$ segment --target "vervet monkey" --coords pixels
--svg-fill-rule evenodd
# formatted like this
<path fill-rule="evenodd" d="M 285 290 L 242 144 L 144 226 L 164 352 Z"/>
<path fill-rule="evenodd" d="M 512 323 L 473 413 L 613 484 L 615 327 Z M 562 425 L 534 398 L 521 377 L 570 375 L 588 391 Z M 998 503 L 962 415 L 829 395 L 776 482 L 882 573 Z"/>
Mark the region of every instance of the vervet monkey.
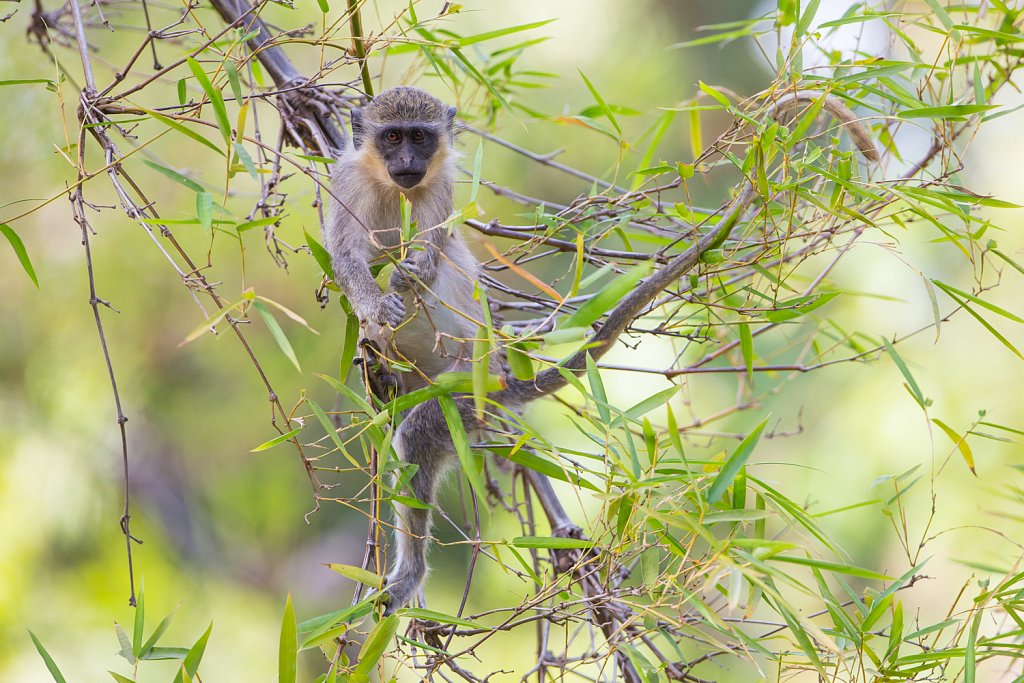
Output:
<path fill-rule="evenodd" d="M 401 87 L 385 91 L 363 109 L 352 111 L 353 145 L 338 159 L 332 181 L 335 198 L 325 240 L 332 257 L 336 280 L 367 329 L 367 335 L 389 356 L 412 361 L 419 373 L 405 382 L 405 391 L 426 384 L 440 372 L 471 367 L 471 340 L 483 318 L 473 295 L 480 268 L 458 233 L 445 224 L 452 211 L 452 187 L 454 172 L 453 122 L 455 111 L 420 89 Z M 512 412 L 569 384 L 563 372 L 583 372 L 588 353 L 595 361 L 604 355 L 623 331 L 663 291 L 696 266 L 702 253 L 726 240 L 756 194 L 749 182 L 733 203 L 727 216 L 690 248 L 675 257 L 622 298 L 581 352 L 525 381 L 506 376 L 505 387 L 488 397 Z M 391 442 L 401 460 L 419 467 L 408 485 L 416 499 L 433 506 L 441 478 L 454 460 L 455 450 L 440 404 L 435 399 L 410 409 Z M 387 615 L 406 605 L 418 592 L 427 571 L 426 555 L 431 525 L 431 511 L 397 504 L 397 555 L 384 585 Z M 840 99 L 827 94 L 799 92 L 783 94 L 769 109 L 773 116 L 824 96 L 823 108 L 843 124 L 868 160 L 879 159 L 870 136 Z M 389 251 L 401 248 L 400 194 L 410 199 L 417 230 L 414 245 L 390 277 L 389 291 L 383 292 L 369 272 L 369 263 L 387 258 Z M 455 398 L 462 420 L 470 432 L 481 428 L 471 397 Z"/>
<path fill-rule="evenodd" d="M 352 111 L 352 144 L 338 159 L 332 174 L 333 200 L 324 241 L 331 255 L 335 278 L 365 328 L 365 337 L 376 344 L 386 358 L 407 362 L 415 369 L 403 376 L 404 391 L 420 388 L 443 371 L 470 369 L 472 340 L 483 318 L 482 309 L 473 296 L 480 268 L 455 226 L 450 224 L 455 163 L 453 119 L 456 110 L 418 88 L 396 87 L 383 92 L 364 108 Z M 408 198 L 416 231 L 411 241 L 403 244 L 400 196 Z M 397 263 L 385 292 L 370 273 L 370 264 Z"/>

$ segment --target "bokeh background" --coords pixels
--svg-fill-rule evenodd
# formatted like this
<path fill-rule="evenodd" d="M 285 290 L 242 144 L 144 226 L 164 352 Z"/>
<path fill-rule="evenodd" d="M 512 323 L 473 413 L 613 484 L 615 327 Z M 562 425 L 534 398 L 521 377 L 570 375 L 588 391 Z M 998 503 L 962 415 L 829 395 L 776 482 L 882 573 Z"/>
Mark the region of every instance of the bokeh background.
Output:
<path fill-rule="evenodd" d="M 284 596 L 292 592 L 301 619 L 349 604 L 353 585 L 320 563 L 359 563 L 367 530 L 364 516 L 328 502 L 305 523 L 313 503 L 301 464 L 286 446 L 255 454 L 249 450 L 273 436 L 266 392 L 241 348 L 229 333 L 180 344 L 204 318 L 145 233 L 119 212 L 105 209 L 91 215 L 98 232 L 92 241 L 99 294 L 120 312 L 102 312 L 126 413 L 131 456 L 132 530 L 146 543 L 135 548 L 136 576 L 144 580 L 150 624 L 178 605 L 168 640 L 184 646 L 215 622 L 203 669 L 205 681 L 273 680 Z M 103 681 L 106 668 L 125 673 L 112 623 L 132 623 L 120 519 L 122 475 L 114 408 L 91 313 L 80 235 L 64 196 L 13 223 L 34 260 L 41 286 L 34 288 L 3 240 L 0 252 L 0 681 L 50 681 L 24 630 L 31 627 L 73 681 Z M 945 436 L 929 424 L 902 386 L 903 378 L 890 360 L 842 365 L 779 382 L 783 390 L 756 411 L 790 436 L 762 442 L 755 455 L 757 472 L 817 513 L 878 498 L 877 479 L 919 467 L 924 477 L 905 499 L 907 526 L 918 539 L 934 507 L 926 580 L 902 596 L 912 610 L 937 620 L 960 588 L 1012 567 L 1021 554 L 1022 453 L 1018 440 L 971 439 L 979 474 L 972 476 Z M 529 95 L 530 105 L 550 114 L 577 113 L 593 102 L 576 69 L 582 70 L 609 101 L 645 113 L 623 118 L 628 136 L 644 129 L 659 111 L 695 95 L 698 79 L 750 95 L 770 82 L 772 46 L 743 41 L 683 49 L 668 46 L 697 37 L 696 26 L 748 17 L 765 9 L 752 3 L 584 0 L 467 3 L 448 25 L 464 35 L 548 18 L 557 20 L 533 33 L 550 38 L 529 49 L 522 64 L 557 75 Z M 267 254 L 258 230 L 246 235 L 244 274 L 237 242 L 204 238 L 197 226 L 182 226 L 176 233 L 193 255 L 212 249 L 209 276 L 228 297 L 248 286 L 300 313 L 320 334 L 285 325 L 303 368 L 297 372 L 256 324 L 249 336 L 280 397 L 289 406 L 307 389 L 323 406 L 333 405 L 332 391 L 313 374 L 337 372 L 339 319 L 336 305 L 322 311 L 313 296 L 320 274 L 309 255 L 293 254 L 284 270 Z M 830 314 L 849 328 L 889 338 L 917 329 L 933 318 L 920 272 L 969 289 L 971 267 L 922 227 L 897 236 L 871 235 L 833 275 L 835 285 L 852 293 L 833 302 Z M 1022 363 L 969 317 L 961 314 L 935 332 L 922 333 L 900 347 L 925 394 L 934 401 L 931 414 L 964 431 L 983 409 L 992 421 L 1023 429 Z M 66 87 L 64 104 L 42 86 L 0 87 L 0 222 L 59 192 L 74 179 L 74 170 L 57 152 L 74 126 L 74 90 Z M 959 184 L 1024 204 L 1020 175 L 1024 132 L 1019 112 L 991 122 L 971 143 Z M 908 568 L 890 519 L 874 503 L 820 519 L 857 565 L 897 574 Z M 615 168 L 616 145 L 575 128 L 502 117 L 499 133 L 540 153 L 565 148 L 560 160 L 600 175 Z M 540 170 L 521 158 L 486 145 L 484 174 L 529 195 L 569 200 L 588 188 L 570 177 Z M 0 79 L 56 77 L 54 61 L 24 38 L 28 6 L 0 26 Z M 454 546 L 434 554 L 431 605 L 442 611 L 458 604 L 467 553 Z M 298 176 L 286 181 L 290 207 L 280 236 L 295 245 L 318 230 L 311 182 Z M 734 379 L 713 376 L 689 380 L 679 405 L 697 417 L 735 404 Z M 134 9 L 109 10 L 115 32 L 94 31 L 97 64 L 117 64 L 137 46 L 138 33 L 118 25 L 138 20 Z M 185 217 L 192 211 L 190 192 L 135 164 L 166 216 Z M 1007 255 L 1024 262 L 1023 210 L 992 210 L 993 236 Z M 667 382 L 609 372 L 605 379 L 616 404 L 630 405 Z M 482 579 L 498 588 L 473 593 L 475 607 L 513 599 L 523 588 L 484 565 Z M 167 165 L 217 177 L 214 158 L 184 156 L 175 144 L 152 147 Z M 1008 269 L 990 300 L 1020 315 L 1022 275 Z M 658 156 L 673 161 L 692 161 L 681 116 Z M 272 9 L 284 27 L 320 21 L 315 3 L 302 3 L 293 11 Z M 547 406 L 528 415 L 547 435 L 576 443 Z M 508 642 L 482 652 L 495 669 L 515 670 L 522 661 Z M 512 220 L 523 209 L 485 193 L 480 201 L 488 216 Z M 489 537 L 512 537 L 518 529 L 497 511 L 486 522 Z M 104 178 L 89 184 L 86 198 L 100 206 L 115 203 Z M 363 13 L 367 26 L 376 27 L 396 9 L 384 1 Z M 146 105 L 176 102 L 173 81 L 147 95 Z M 298 46 L 289 53 L 302 69 L 316 65 L 319 54 Z M 649 346 L 643 360 L 653 367 L 671 360 L 671 350 Z M 713 205 L 728 187 L 708 181 L 698 202 Z M 384 71 L 384 85 L 418 75 L 392 64 Z M 56 49 L 69 73 L 81 73 L 74 50 Z M 1024 345 L 1020 327 L 992 321 L 1017 346 Z M 141 680 L 164 680 L 171 669 L 156 664 Z M 989 680 L 1013 680 L 1014 670 L 988 668 Z M 438 81 L 425 76 L 417 83 L 446 96 Z M 723 424 L 722 430 L 749 428 L 750 417 Z M 574 510 L 581 520 L 594 509 L 585 501 Z M 621 348 L 611 362 L 637 360 Z M 445 504 L 459 510 L 457 485 Z M 220 22 L 210 10 L 201 9 L 207 23 Z M 340 496 L 362 483 L 342 482 Z M 478 140 L 464 136 L 467 156 Z"/>

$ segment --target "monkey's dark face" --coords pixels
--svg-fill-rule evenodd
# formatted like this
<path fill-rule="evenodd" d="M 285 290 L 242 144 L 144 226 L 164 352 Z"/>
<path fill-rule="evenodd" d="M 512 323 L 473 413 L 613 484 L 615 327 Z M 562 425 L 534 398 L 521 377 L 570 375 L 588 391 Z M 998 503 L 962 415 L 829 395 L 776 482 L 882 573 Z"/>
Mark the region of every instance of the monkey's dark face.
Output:
<path fill-rule="evenodd" d="M 439 148 L 438 134 L 434 128 L 413 123 L 406 125 L 391 125 L 383 127 L 377 132 L 375 144 L 393 182 L 405 189 L 411 189 L 420 183 L 425 177 L 431 160 Z"/>

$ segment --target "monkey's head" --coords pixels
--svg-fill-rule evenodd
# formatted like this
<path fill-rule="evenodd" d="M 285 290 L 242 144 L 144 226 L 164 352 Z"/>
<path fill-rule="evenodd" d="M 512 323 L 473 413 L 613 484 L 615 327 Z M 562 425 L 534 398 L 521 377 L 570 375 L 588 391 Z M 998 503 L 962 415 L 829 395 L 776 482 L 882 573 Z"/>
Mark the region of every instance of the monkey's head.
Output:
<path fill-rule="evenodd" d="M 425 179 L 432 161 L 446 155 L 452 147 L 454 135 L 453 124 L 456 110 L 424 91 L 417 88 L 403 86 L 389 89 L 377 96 L 365 108 L 353 110 L 351 115 L 353 144 L 357 150 L 366 145 L 376 152 L 391 181 L 403 189 L 413 189 Z"/>

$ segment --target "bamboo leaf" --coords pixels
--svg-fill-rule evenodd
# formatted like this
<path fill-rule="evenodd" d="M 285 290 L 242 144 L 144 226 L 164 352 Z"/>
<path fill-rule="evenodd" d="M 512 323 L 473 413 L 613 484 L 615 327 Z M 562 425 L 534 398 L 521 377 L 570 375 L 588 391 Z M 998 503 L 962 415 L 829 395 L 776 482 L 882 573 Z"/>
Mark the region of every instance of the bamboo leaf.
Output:
<path fill-rule="evenodd" d="M 399 622 L 397 615 L 392 614 L 378 622 L 367 638 L 360 650 L 357 663 L 352 672 L 350 679 L 352 683 L 368 683 L 371 675 L 385 651 L 390 644 L 397 630 Z"/>
<path fill-rule="evenodd" d="M 812 567 L 822 570 L 871 580 L 886 581 L 893 580 L 893 577 L 859 567 L 849 565 L 803 557 L 776 555 L 770 558 L 775 561 Z"/>
<path fill-rule="evenodd" d="M 39 286 L 38 280 L 34 269 L 23 242 L 20 237 L 10 226 L 5 223 L 0 223 L 0 231 L 7 239 L 11 245 L 22 267 L 38 289 Z"/>
<path fill-rule="evenodd" d="M 183 124 L 156 111 L 143 108 L 143 110 L 153 118 L 176 131 L 181 133 L 220 154 L 221 156 L 225 156 L 225 152 L 207 138 L 189 128 Z"/>
<path fill-rule="evenodd" d="M 186 678 L 191 679 L 195 676 L 204 653 L 212 628 L 212 622 L 206 631 L 189 650 L 184 659 L 182 667 L 177 676 L 174 683 L 186 683 Z"/>
<path fill-rule="evenodd" d="M 253 305 L 264 321 L 276 343 L 284 354 L 291 362 L 298 371 L 302 371 L 295 353 L 288 339 L 276 320 L 261 300 L 254 300 Z"/>
<path fill-rule="evenodd" d="M 985 112 L 999 107 L 999 105 L 961 104 L 944 106 L 915 108 L 898 112 L 897 117 L 907 119 L 921 118 L 934 119 L 949 119 L 960 120 L 974 114 Z"/>
<path fill-rule="evenodd" d="M 225 59 L 223 63 L 232 92 L 236 102 L 241 107 L 243 104 L 243 96 L 239 76 L 236 65 L 232 59 Z M 241 129 L 238 134 L 241 135 Z"/>
<path fill-rule="evenodd" d="M 289 440 L 296 436 L 303 428 L 299 427 L 267 441 L 252 449 L 250 452 L 258 452 L 266 450 L 281 443 Z"/>
<path fill-rule="evenodd" d="M 961 454 L 972 474 L 977 475 L 972 451 L 967 441 L 967 434 L 960 435 L 944 422 L 936 418 L 932 418 L 932 422 L 942 429 L 942 430 L 954 444 Z"/>
<path fill-rule="evenodd" d="M 325 566 L 337 573 L 356 582 L 379 589 L 383 586 L 383 577 L 375 573 L 357 566 L 342 564 L 330 563 Z"/>
<path fill-rule="evenodd" d="M 66 683 L 66 680 L 51 656 L 33 632 L 28 630 L 31 639 L 37 651 L 43 660 L 51 676 L 56 683 Z"/>
<path fill-rule="evenodd" d="M 599 319 L 604 313 L 615 305 L 634 288 L 640 280 L 650 273 L 652 265 L 649 260 L 638 265 L 618 278 L 602 289 L 578 309 L 561 328 L 588 327 Z"/>
<path fill-rule="evenodd" d="M 720 499 L 751 455 L 768 421 L 767 417 L 746 436 L 725 462 L 721 470 L 713 482 L 706 495 L 706 499 L 709 504 L 714 504 Z"/>
<path fill-rule="evenodd" d="M 467 477 L 477 496 L 483 499 L 487 496 L 487 491 L 478 460 L 474 455 L 456 402 L 450 395 L 442 395 L 437 398 L 444 415 L 446 423 L 463 470 Z"/>
<path fill-rule="evenodd" d="M 279 683 L 296 683 L 297 673 L 297 652 L 298 648 L 296 619 L 293 606 L 291 592 L 287 596 L 280 634 L 279 647 L 278 679 Z"/>
<path fill-rule="evenodd" d="M 521 548 L 554 549 L 588 549 L 593 547 L 597 544 L 593 540 L 556 537 L 524 536 L 514 538 L 512 542 L 513 546 Z"/>
<path fill-rule="evenodd" d="M 214 87 L 201 65 L 191 57 L 186 57 L 187 62 L 194 75 L 209 98 L 219 127 L 226 144 L 231 141 L 231 127 L 221 91 Z"/>

